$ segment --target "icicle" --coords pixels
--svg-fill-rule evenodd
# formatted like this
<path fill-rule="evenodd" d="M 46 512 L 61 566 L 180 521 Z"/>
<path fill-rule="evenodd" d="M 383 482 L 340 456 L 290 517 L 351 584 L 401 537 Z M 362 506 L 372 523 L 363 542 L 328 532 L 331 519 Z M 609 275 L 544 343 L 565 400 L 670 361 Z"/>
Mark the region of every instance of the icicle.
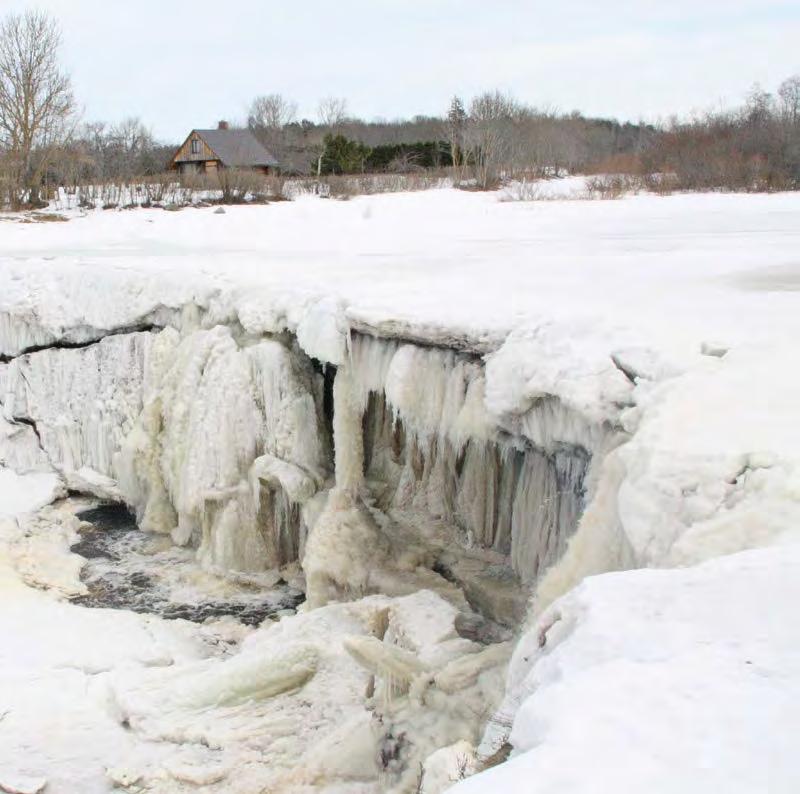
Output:
<path fill-rule="evenodd" d="M 382 642 L 375 637 L 361 636 L 344 637 L 343 644 L 348 653 L 364 668 L 384 681 L 385 689 L 389 696 L 407 693 L 413 679 L 427 671 L 427 666 L 422 663 L 416 655 L 399 647 Z"/>
<path fill-rule="evenodd" d="M 508 641 L 490 646 L 484 650 L 477 653 L 458 657 L 435 674 L 434 679 L 435 685 L 444 692 L 450 694 L 466 688 L 474 684 L 480 674 L 493 667 L 506 664 L 510 658 L 514 645 Z"/>
<path fill-rule="evenodd" d="M 355 495 L 360 489 L 363 479 L 364 453 L 362 429 L 362 418 L 363 404 L 359 398 L 348 365 L 343 365 L 338 368 L 334 382 L 334 415 L 333 419 L 335 459 L 336 488 Z"/>

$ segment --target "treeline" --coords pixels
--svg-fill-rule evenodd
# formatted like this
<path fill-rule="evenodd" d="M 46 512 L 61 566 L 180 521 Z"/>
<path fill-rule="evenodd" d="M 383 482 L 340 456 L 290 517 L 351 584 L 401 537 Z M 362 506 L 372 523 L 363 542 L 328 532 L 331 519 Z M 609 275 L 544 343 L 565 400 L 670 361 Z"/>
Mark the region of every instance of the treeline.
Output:
<path fill-rule="evenodd" d="M 408 143 L 385 143 L 371 147 L 357 140 L 348 138 L 344 135 L 328 133 L 323 140 L 323 152 L 318 169 L 319 175 L 370 173 L 409 173 L 452 166 L 453 160 L 449 143 L 443 140 L 419 141 Z"/>
<path fill-rule="evenodd" d="M 29 11 L 23 14 L 11 14 L 0 20 L 0 205 L 14 208 L 40 206 L 48 200 L 54 187 L 128 181 L 161 171 L 175 147 L 157 143 L 140 120 L 133 118 L 112 126 L 101 123 L 81 124 L 70 78 L 63 71 L 58 60 L 62 36 L 57 22 L 44 12 Z"/>
<path fill-rule="evenodd" d="M 78 125 L 68 140 L 64 142 L 56 157 L 52 158 L 45 176 L 50 183 L 64 185 L 115 182 L 128 182 L 138 177 L 152 176 L 165 171 L 178 145 L 159 143 L 139 118 L 131 117 L 118 124 L 110 125 L 103 122 L 94 122 Z"/>
<path fill-rule="evenodd" d="M 384 122 L 369 122 L 345 116 L 327 123 L 290 120 L 273 129 L 251 122 L 252 129 L 276 155 L 288 175 L 328 175 L 378 173 L 409 173 L 455 167 L 461 179 L 474 179 L 486 189 L 511 178 L 537 178 L 564 173 L 630 173 L 644 176 L 657 174 L 675 189 L 785 190 L 800 187 L 800 76 L 783 81 L 774 95 L 755 88 L 741 107 L 668 123 L 659 127 L 541 111 L 494 91 L 474 98 L 467 106 L 455 97 L 446 116 Z M 139 118 L 131 118 L 113 126 L 99 122 L 77 125 L 69 139 L 49 155 L 42 171 L 42 180 L 52 185 L 123 182 L 164 172 L 179 143 L 158 143 Z"/>
<path fill-rule="evenodd" d="M 753 89 L 742 107 L 728 111 L 711 113 L 688 121 L 672 121 L 630 165 L 632 170 L 642 173 L 661 173 L 676 189 L 697 190 L 723 188 L 733 190 L 771 191 L 800 189 L 800 75 L 785 79 L 774 96 L 758 87 Z"/>
<path fill-rule="evenodd" d="M 347 116 L 345 102 L 335 101 L 340 114 L 325 123 L 291 119 L 272 127 L 263 116 L 250 112 L 249 127 L 274 151 L 289 173 L 306 174 L 410 173 L 421 170 L 451 168 L 457 180 L 470 180 L 487 189 L 514 178 L 538 178 L 569 173 L 616 173 L 640 176 L 645 185 L 666 190 L 724 189 L 742 191 L 800 190 L 800 75 L 784 80 L 773 95 L 756 86 L 741 107 L 709 113 L 686 120 L 673 119 L 664 125 L 623 123 L 610 119 L 587 118 L 578 113 L 562 114 L 530 107 L 501 92 L 486 92 L 466 104 L 456 96 L 443 117 L 417 117 L 411 120 L 367 122 Z M 265 104 L 295 107 L 276 94 L 254 102 L 254 108 Z"/>
<path fill-rule="evenodd" d="M 510 180 L 558 176 L 565 173 L 626 174 L 639 177 L 642 185 L 652 189 L 684 189 L 773 190 L 800 189 L 800 75 L 785 80 L 773 94 L 755 87 L 741 107 L 659 125 L 627 123 L 532 107 L 500 91 L 486 92 L 467 101 L 455 96 L 440 116 L 417 116 L 411 119 L 363 121 L 349 114 L 345 99 L 323 98 L 313 119 L 297 119 L 297 105 L 277 93 L 256 97 L 249 110 L 246 125 L 276 155 L 285 176 L 312 176 L 382 174 L 434 176 L 444 168 L 454 183 L 488 189 Z M 92 184 L 133 184 L 165 172 L 180 141 L 158 142 L 139 118 L 130 118 L 119 124 L 80 123 L 71 83 L 59 64 L 60 30 L 55 20 L 40 11 L 0 19 L 0 206 L 35 206 L 47 200 L 55 186 L 75 187 Z"/>
<path fill-rule="evenodd" d="M 476 97 L 466 104 L 456 96 L 441 117 L 419 116 L 407 120 L 367 121 L 350 116 L 343 99 L 329 99 L 321 101 L 317 120 L 296 119 L 296 104 L 276 93 L 255 99 L 249 112 L 248 126 L 291 174 L 409 173 L 423 169 L 457 167 L 459 178 L 476 178 L 484 188 L 517 174 L 536 176 L 586 169 L 613 156 L 642 150 L 658 132 L 653 126 L 584 117 L 578 112 L 567 115 L 528 106 L 496 90 Z"/>

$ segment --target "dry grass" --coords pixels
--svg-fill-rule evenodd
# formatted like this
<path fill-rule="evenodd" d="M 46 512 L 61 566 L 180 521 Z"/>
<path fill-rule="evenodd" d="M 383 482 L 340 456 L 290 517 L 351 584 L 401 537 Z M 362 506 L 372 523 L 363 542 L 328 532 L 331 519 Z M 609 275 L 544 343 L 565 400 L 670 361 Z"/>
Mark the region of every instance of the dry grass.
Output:
<path fill-rule="evenodd" d="M 402 174 L 398 173 L 389 173 L 346 175 L 328 175 L 320 178 L 312 177 L 298 178 L 287 181 L 285 185 L 285 195 L 290 198 L 301 195 L 311 195 L 340 200 L 347 200 L 356 196 L 400 192 L 412 192 L 452 186 L 452 179 L 447 168 L 428 171 Z"/>
<path fill-rule="evenodd" d="M 597 176 L 587 180 L 587 190 L 589 198 L 605 200 L 615 200 L 627 195 L 633 195 L 643 192 L 652 193 L 663 196 L 670 195 L 681 188 L 676 176 L 672 174 L 645 174 L 641 175 L 627 174 L 607 174 L 601 176 Z"/>
<path fill-rule="evenodd" d="M 524 180 L 512 182 L 504 187 L 499 199 L 502 202 L 529 202 L 577 200 L 590 198 L 588 194 L 584 192 L 566 193 L 560 194 L 556 192 L 547 191 L 543 186 L 542 180 Z"/>
<path fill-rule="evenodd" d="M 587 179 L 586 186 L 587 193 L 590 198 L 604 200 L 614 200 L 619 199 L 626 195 L 635 194 L 641 191 L 643 187 L 641 177 L 629 174 L 604 174 Z"/>
<path fill-rule="evenodd" d="M 47 212 L 34 212 L 25 216 L 18 221 L 22 223 L 43 223 L 66 222 L 70 219 L 57 213 Z"/>

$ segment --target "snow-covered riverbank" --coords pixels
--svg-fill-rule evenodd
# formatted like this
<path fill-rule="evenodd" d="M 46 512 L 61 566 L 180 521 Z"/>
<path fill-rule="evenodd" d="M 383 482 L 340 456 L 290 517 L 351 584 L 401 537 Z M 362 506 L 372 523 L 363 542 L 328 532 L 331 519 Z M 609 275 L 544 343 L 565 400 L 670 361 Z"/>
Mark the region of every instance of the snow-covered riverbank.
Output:
<path fill-rule="evenodd" d="M 0 726 L 11 774 L 48 777 L 53 792 L 70 792 L 72 737 L 41 743 L 52 718 L 26 694 L 39 678 L 56 691 L 73 644 L 45 635 L 53 620 L 103 663 L 77 666 L 91 712 L 76 716 L 88 736 L 110 721 L 109 745 L 87 741 L 81 791 L 108 791 L 112 780 L 132 791 L 413 791 L 418 784 L 428 794 L 510 750 L 532 751 L 507 769 L 580 764 L 577 735 L 569 729 L 579 691 L 608 683 L 579 671 L 604 667 L 611 623 L 631 642 L 611 654 L 623 666 L 651 653 L 672 660 L 657 669 L 662 698 L 651 739 L 679 731 L 694 709 L 717 709 L 719 697 L 685 704 L 685 691 L 705 674 L 728 677 L 735 660 L 729 644 L 760 644 L 755 617 L 731 634 L 710 607 L 702 620 L 721 627 L 705 638 L 693 622 L 664 618 L 663 631 L 625 603 L 627 590 L 644 604 L 686 598 L 687 610 L 727 593 L 732 603 L 774 564 L 775 586 L 760 593 L 759 610 L 792 593 L 782 560 L 791 560 L 800 522 L 800 439 L 795 418 L 800 392 L 793 341 L 800 331 L 800 195 L 637 197 L 616 201 L 501 202 L 496 195 L 445 190 L 334 201 L 315 199 L 257 207 L 90 213 L 60 224 L 0 221 L 0 472 L 7 514 L 22 514 L 71 489 L 129 504 L 143 528 L 196 550 L 203 576 L 299 575 L 303 568 L 310 610 L 253 632 L 239 625 L 233 646 L 222 649 L 215 628 L 66 604 L 53 594 L 74 591 L 79 560 L 68 554 L 70 517 L 63 514 L 64 536 L 41 531 L 42 515 L 4 520 L 5 587 L 0 614 L 13 640 L 0 672 L 11 707 Z M 788 547 L 682 572 L 662 572 L 654 590 L 646 574 L 611 574 L 566 595 L 588 575 L 628 568 L 690 566 L 718 556 L 778 543 Z M 599 750 L 610 787 L 637 711 L 617 713 Z M 798 670 L 782 639 L 774 652 L 775 698 L 797 686 Z M 155 636 L 155 665 L 140 657 L 143 641 L 97 644 L 91 637 L 129 631 Z M 699 643 L 719 649 L 721 664 L 696 665 L 682 678 L 680 659 Z M 751 766 L 761 754 L 750 736 L 721 733 L 720 742 Z M 509 630 L 521 632 L 504 702 L 478 748 L 486 721 L 502 699 Z M 795 766 L 776 745 L 774 791 L 789 791 Z M 699 745 L 686 770 L 710 763 L 724 782 L 727 751 L 709 755 Z M 105 772 L 130 745 L 140 754 L 130 769 Z M 660 791 L 678 791 L 682 771 L 674 764 Z M 638 767 L 649 786 L 668 762 Z M 620 592 L 610 612 L 602 598 L 617 582 Z M 66 698 L 59 720 L 69 720 L 79 701 Z M 548 689 L 553 664 L 566 695 Z M 614 614 L 595 632 L 592 615 Z M 527 633 L 519 626 L 531 594 Z M 466 786 L 484 791 L 480 774 Z"/>

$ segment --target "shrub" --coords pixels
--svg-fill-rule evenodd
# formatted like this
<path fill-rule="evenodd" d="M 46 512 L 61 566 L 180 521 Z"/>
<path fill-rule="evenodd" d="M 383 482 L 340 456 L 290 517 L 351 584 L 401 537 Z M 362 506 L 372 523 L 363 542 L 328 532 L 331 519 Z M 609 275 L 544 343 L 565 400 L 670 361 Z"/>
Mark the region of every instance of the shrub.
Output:
<path fill-rule="evenodd" d="M 614 200 L 631 193 L 637 193 L 642 189 L 643 185 L 641 178 L 630 174 L 606 174 L 587 179 L 586 186 L 587 193 L 590 198 L 597 198 L 603 200 Z"/>

